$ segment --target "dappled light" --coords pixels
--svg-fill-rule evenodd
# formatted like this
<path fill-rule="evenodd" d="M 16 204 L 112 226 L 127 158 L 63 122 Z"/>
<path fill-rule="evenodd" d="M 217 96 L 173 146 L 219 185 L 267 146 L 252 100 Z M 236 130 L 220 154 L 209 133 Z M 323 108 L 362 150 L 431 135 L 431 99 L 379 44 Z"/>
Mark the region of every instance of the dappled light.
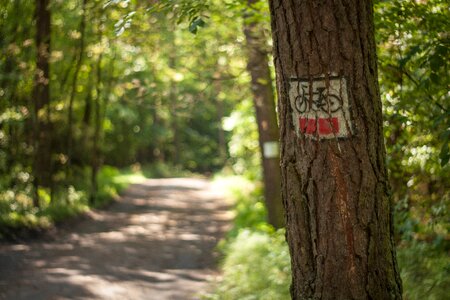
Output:
<path fill-rule="evenodd" d="M 340 0 L 156 0 L 1 0 L 0 13 L 0 299 L 124 299 L 191 300 L 380 299 L 447 300 L 450 283 L 449 231 L 450 179 L 449 37 L 450 11 L 446 0 Z"/>
<path fill-rule="evenodd" d="M 172 299 L 183 299 L 182 295 L 200 292 L 204 287 L 206 282 L 218 275 L 215 270 L 216 257 L 214 247 L 229 227 L 230 219 L 229 206 L 221 191 L 214 190 L 208 181 L 200 179 L 155 179 L 136 184 L 123 195 L 117 204 L 107 211 L 92 211 L 78 224 L 71 226 L 48 241 L 6 246 L 0 250 L 0 263 L 2 267 L 1 283 L 10 287 L 1 295 L 7 298 L 20 298 L 35 297 L 41 299 L 51 298 L 53 294 L 69 298 L 95 297 L 103 299 L 114 298 L 141 299 L 149 295 L 158 295 Z M 16 271 L 25 265 L 31 270 L 17 279 Z"/>

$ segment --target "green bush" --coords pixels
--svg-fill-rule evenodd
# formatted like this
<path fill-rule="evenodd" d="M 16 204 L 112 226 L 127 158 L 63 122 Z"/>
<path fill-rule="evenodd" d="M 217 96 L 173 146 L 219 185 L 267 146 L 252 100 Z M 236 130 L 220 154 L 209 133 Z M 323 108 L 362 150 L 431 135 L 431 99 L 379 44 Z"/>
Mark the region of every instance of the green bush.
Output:
<path fill-rule="evenodd" d="M 254 107 L 250 97 L 241 101 L 235 108 L 231 115 L 224 119 L 223 129 L 232 132 L 231 140 L 228 145 L 229 146 L 230 160 L 231 166 L 235 174 L 243 175 L 251 180 L 257 180 L 261 179 L 261 159 L 259 147 L 257 125 L 255 117 Z"/>
<path fill-rule="evenodd" d="M 290 273 L 290 261 L 288 248 L 284 236 L 284 230 L 280 230 L 276 232 L 251 231 L 250 229 L 245 229 L 240 231 L 236 238 L 227 247 L 222 267 L 223 277 L 217 284 L 215 293 L 206 297 L 208 299 L 212 299 L 217 300 L 221 299 L 226 300 L 238 299 L 243 300 L 257 300 L 290 299 L 289 293 Z"/>
<path fill-rule="evenodd" d="M 257 230 L 269 231 L 274 229 L 266 222 L 267 212 L 264 203 L 262 187 L 260 183 L 256 184 L 243 176 L 226 176 L 216 175 L 214 183 L 222 189 L 228 192 L 228 196 L 232 203 L 234 216 L 233 222 L 233 226 L 227 235 L 228 239 L 236 237 L 238 233 L 241 229 L 250 228 Z"/>
<path fill-rule="evenodd" d="M 88 195 L 91 189 L 87 170 L 85 170 L 86 176 L 79 176 L 84 180 L 79 180 L 66 188 L 60 188 L 54 192 L 52 201 L 48 189 L 39 189 L 40 203 L 40 208 L 34 207 L 31 195 L 31 189 L 13 190 L 7 190 L 0 193 L 0 238 L 15 239 L 31 234 L 29 233 L 40 232 L 54 225 L 54 224 L 83 213 L 87 211 L 92 207 L 98 207 L 110 202 L 125 188 L 131 183 L 136 182 L 144 178 L 141 173 L 130 170 L 121 171 L 116 168 L 109 166 L 105 166 L 98 172 L 98 189 L 97 194 L 93 203 L 89 203 L 88 199 Z"/>
<path fill-rule="evenodd" d="M 450 259 L 448 255 L 448 242 L 443 238 L 438 237 L 433 242 L 421 241 L 414 241 L 406 243 L 402 243 L 398 248 L 398 262 L 400 267 L 403 284 L 403 294 L 405 299 L 412 300 L 419 300 L 423 299 L 432 300 L 450 299 L 448 295 L 448 288 L 450 285 Z"/>
<path fill-rule="evenodd" d="M 287 245 L 285 241 L 284 230 L 275 231 L 266 221 L 266 210 L 263 202 L 261 185 L 254 183 L 242 176 L 217 176 L 214 182 L 229 192 L 229 196 L 233 203 L 233 211 L 235 215 L 232 228 L 228 233 L 227 238 L 221 241 L 219 248 L 224 255 L 221 267 L 223 275 L 221 280 L 215 283 L 215 289 L 213 293 L 205 296 L 206 299 L 217 300 L 221 299 L 226 300 L 242 299 L 247 300 L 258 299 L 289 299 L 290 267 L 290 259 Z"/>
<path fill-rule="evenodd" d="M 157 162 L 142 167 L 142 173 L 148 178 L 162 178 L 179 177 L 183 177 L 192 176 L 193 174 L 180 166 L 176 166 L 169 163 Z M 140 166 L 137 167 L 140 168 Z"/>

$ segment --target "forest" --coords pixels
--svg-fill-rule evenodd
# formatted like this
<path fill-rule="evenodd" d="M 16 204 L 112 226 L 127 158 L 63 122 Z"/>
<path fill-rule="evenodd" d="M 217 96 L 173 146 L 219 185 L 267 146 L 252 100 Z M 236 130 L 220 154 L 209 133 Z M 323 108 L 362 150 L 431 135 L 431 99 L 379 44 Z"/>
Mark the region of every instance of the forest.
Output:
<path fill-rule="evenodd" d="M 284 106 L 279 104 L 282 82 L 277 63 L 283 62 L 283 52 L 274 60 L 272 49 L 283 46 L 284 38 L 274 31 L 275 0 L 171 0 L 149 1 L 127 0 L 2 0 L 0 7 L 0 270 L 7 266 L 14 245 L 36 243 L 60 228 L 75 223 L 98 211 L 107 213 L 130 187 L 158 178 L 202 178 L 226 193 L 232 218 L 229 226 L 211 251 L 216 252 L 220 276 L 207 282 L 208 290 L 198 290 L 201 299 L 289 299 L 294 266 L 286 239 L 285 218 L 282 197 L 292 190 L 279 182 L 290 172 L 280 170 L 287 147 L 279 149 L 285 127 L 279 130 Z M 372 4 L 379 90 L 382 106 L 382 125 L 391 208 L 393 215 L 393 237 L 404 299 L 449 299 L 450 271 L 449 199 L 450 195 L 450 110 L 449 106 L 450 8 L 445 0 L 377 0 Z M 17 298 L 8 293 L 6 275 L 0 275 L 0 299 L 42 299 L 26 293 Z M 339 1 L 317 1 L 318 9 Z M 311 128 L 298 126 L 306 132 Z"/>

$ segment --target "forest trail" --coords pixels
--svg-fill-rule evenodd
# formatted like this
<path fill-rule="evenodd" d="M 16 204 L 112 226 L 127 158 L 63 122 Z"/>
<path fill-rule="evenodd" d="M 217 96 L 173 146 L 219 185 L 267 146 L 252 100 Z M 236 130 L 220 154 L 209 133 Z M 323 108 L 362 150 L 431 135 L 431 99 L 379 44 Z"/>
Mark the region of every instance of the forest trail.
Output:
<path fill-rule="evenodd" d="M 105 210 L 92 212 L 85 218 L 71 226 L 58 231 L 50 241 L 39 240 L 22 244 L 0 244 L 0 299 L 109 299 L 158 299 L 198 299 L 198 294 L 208 288 L 207 280 L 218 275 L 216 268 L 217 259 L 214 248 L 229 226 L 230 217 L 229 208 L 220 189 L 214 187 L 210 181 L 203 179 L 149 179 L 139 184 L 134 184 L 121 196 L 120 200 Z"/>

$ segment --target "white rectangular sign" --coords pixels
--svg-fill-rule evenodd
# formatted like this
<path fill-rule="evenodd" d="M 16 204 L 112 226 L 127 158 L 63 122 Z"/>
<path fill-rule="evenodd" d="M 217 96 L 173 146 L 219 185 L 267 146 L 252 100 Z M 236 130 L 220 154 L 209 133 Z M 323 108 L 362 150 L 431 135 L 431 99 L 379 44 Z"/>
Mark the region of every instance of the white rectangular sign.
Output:
<path fill-rule="evenodd" d="M 291 78 L 290 83 L 289 96 L 293 114 L 293 120 L 297 135 L 310 137 L 316 139 L 328 139 L 344 137 L 349 137 L 352 133 L 352 129 L 349 106 L 347 86 L 347 82 L 344 77 L 336 76 L 322 77 L 307 79 Z"/>
<path fill-rule="evenodd" d="M 265 158 L 275 158 L 279 156 L 279 143 L 276 141 L 271 141 L 269 142 L 265 142 L 263 145 L 263 154 Z"/>

